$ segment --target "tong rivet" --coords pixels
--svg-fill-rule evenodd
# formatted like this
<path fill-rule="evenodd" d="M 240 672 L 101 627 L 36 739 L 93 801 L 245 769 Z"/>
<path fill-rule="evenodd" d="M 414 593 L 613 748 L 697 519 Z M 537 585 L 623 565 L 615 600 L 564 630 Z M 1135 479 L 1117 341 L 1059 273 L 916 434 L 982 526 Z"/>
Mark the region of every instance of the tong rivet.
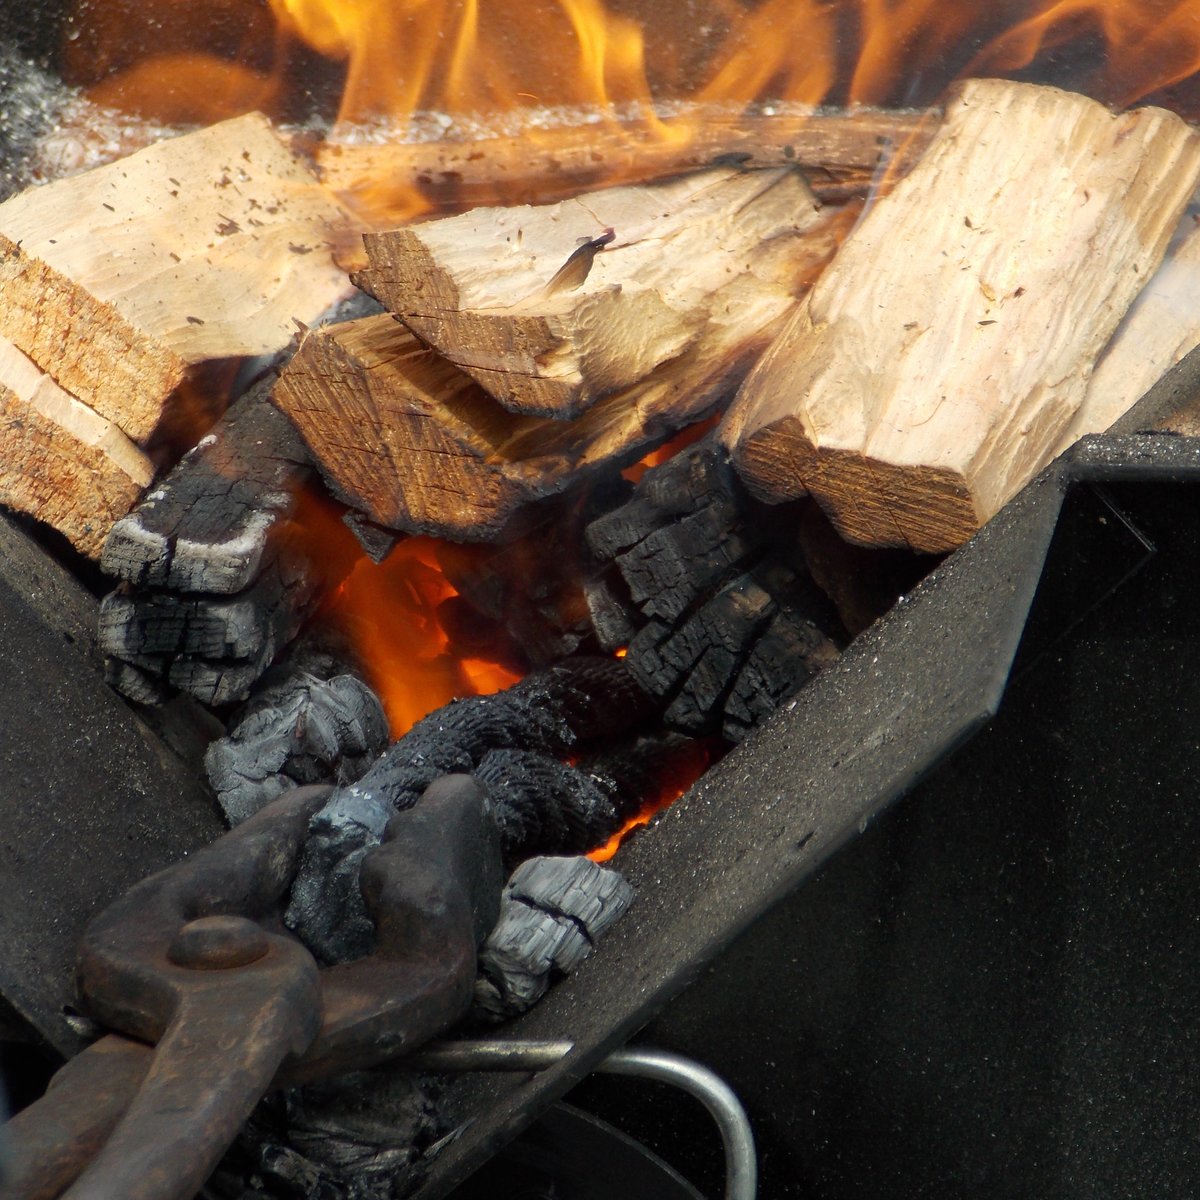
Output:
<path fill-rule="evenodd" d="M 167 955 L 173 964 L 198 970 L 213 970 L 228 969 L 249 965 L 265 956 L 269 948 L 268 937 L 261 927 L 247 918 L 230 915 L 197 918 L 179 929 L 168 948 Z"/>

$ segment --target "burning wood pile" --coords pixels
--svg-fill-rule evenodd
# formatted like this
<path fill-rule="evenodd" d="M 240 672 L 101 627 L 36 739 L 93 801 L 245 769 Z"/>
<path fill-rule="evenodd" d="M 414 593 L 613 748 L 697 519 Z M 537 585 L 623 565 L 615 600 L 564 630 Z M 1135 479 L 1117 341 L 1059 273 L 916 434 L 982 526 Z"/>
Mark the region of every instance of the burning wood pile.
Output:
<path fill-rule="evenodd" d="M 302 142 L 255 114 L 220 122 L 9 198 L 0 207 L 0 503 L 50 527 L 118 582 L 99 612 L 110 683 L 142 706 L 185 692 L 229 721 L 206 762 L 233 832 L 206 858 L 144 892 L 174 920 L 196 889 L 220 891 L 275 837 L 288 866 L 267 865 L 262 902 L 163 950 L 174 967 L 241 955 L 248 922 L 288 929 L 334 997 L 277 1057 L 244 1098 L 248 1112 L 267 1086 L 370 1065 L 464 1018 L 490 1023 L 524 1009 L 579 959 L 632 898 L 620 877 L 579 857 L 604 850 L 795 694 L 939 556 L 962 544 L 1072 441 L 1108 427 L 1200 339 L 1193 201 L 1200 183 L 1200 134 L 1182 118 L 1155 106 L 1117 113 L 1079 94 L 1034 84 L 968 78 L 935 110 L 710 117 L 700 135 L 613 166 L 631 130 L 562 129 L 506 179 L 502 144 Z M 366 979 L 423 920 L 444 923 L 458 955 L 438 1012 L 399 1030 L 371 982 L 372 1050 L 359 1038 L 346 978 Z M 422 176 L 432 197 L 534 199 L 397 226 L 375 219 L 349 192 L 381 166 Z M 125 994 L 120 955 L 94 937 L 84 983 L 117 1029 L 153 1040 L 167 1035 Z M 330 1180 L 297 1150 L 296 1131 L 260 1108 L 247 1147 L 275 1146 L 280 1186 L 313 1196 Z M 397 884 L 401 848 L 409 871 L 440 855 L 463 900 Z M 395 698 L 390 657 L 407 669 L 436 658 L 441 677 L 419 700 Z M 389 618 L 362 588 L 389 578 L 408 606 Z M 438 850 L 427 817 L 432 793 L 461 841 Z M 227 1129 L 193 1163 L 200 1181 L 234 1136 Z M 381 1187 L 411 1165 L 407 1147 L 395 1146 Z M 133 929 L 144 916 L 129 902 L 114 927 Z M 399 1098 L 415 1129 L 421 1099 Z"/>

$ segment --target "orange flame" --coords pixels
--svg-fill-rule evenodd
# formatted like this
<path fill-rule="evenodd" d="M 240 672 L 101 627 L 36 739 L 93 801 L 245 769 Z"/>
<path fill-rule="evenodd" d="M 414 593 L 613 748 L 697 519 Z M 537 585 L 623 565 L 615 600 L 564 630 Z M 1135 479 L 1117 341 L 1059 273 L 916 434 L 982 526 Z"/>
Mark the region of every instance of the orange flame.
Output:
<path fill-rule="evenodd" d="M 342 580 L 323 604 L 322 617 L 345 635 L 384 706 L 392 738 L 399 738 L 423 717 L 455 698 L 498 691 L 518 681 L 522 674 L 512 665 L 479 657 L 474 647 L 465 648 L 453 642 L 443 623 L 444 605 L 459 594 L 440 568 L 435 538 L 415 537 L 402 540 L 382 563 L 371 562 L 329 504 L 307 490 L 301 495 L 293 525 L 293 537 L 302 551 L 324 564 L 330 578 Z M 501 643 L 494 647 L 497 659 L 507 648 Z"/>
<path fill-rule="evenodd" d="M 85 84 L 96 101 L 169 122 L 209 121 L 258 107 L 281 120 L 321 105 L 328 90 L 337 91 L 338 139 L 473 137 L 517 133 L 530 140 L 553 137 L 553 125 L 581 121 L 619 124 L 632 152 L 649 140 L 687 141 L 712 105 L 739 108 L 754 103 L 917 105 L 933 103 L 952 80 L 970 75 L 1020 76 L 1084 91 L 1107 103 L 1124 106 L 1152 96 L 1189 115 L 1200 114 L 1200 0 L 789 0 L 622 0 L 619 13 L 598 0 L 266 0 L 76 0 L 63 57 L 69 81 Z M 410 217 L 430 206 L 411 178 L 363 180 L 363 212 Z"/>

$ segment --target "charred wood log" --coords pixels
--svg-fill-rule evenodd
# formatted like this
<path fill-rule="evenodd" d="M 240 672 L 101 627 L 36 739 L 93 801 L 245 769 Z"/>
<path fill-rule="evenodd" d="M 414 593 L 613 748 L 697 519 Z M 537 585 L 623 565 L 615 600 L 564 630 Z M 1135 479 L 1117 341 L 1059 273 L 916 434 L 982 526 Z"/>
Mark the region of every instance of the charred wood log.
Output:
<path fill-rule="evenodd" d="M 105 543 L 100 565 L 105 572 L 139 587 L 167 588 L 173 591 L 230 594 L 244 591 L 258 576 L 267 548 L 294 508 L 297 491 L 311 473 L 307 451 L 290 421 L 268 402 L 272 380 L 265 380 L 232 406 L 219 423 L 130 515 L 115 523 Z"/>
<path fill-rule="evenodd" d="M 634 898 L 633 889 L 617 871 L 599 866 L 583 857 L 537 857 L 524 862 L 513 873 L 502 896 L 500 919 L 481 949 L 474 1007 L 468 1019 L 480 1024 L 495 1024 L 525 1011 L 540 999 L 556 976 L 568 974 L 590 954 L 599 938 L 627 911 Z"/>
<path fill-rule="evenodd" d="M 205 702 L 218 705 L 245 699 L 249 688 L 269 666 L 280 649 L 294 637 L 319 598 L 320 574 L 307 558 L 294 554 L 272 555 L 253 584 L 239 595 L 196 595 L 152 590 L 138 591 L 124 585 L 106 597 L 101 606 L 100 645 L 107 655 L 164 678 L 173 686 Z"/>
<path fill-rule="evenodd" d="M 813 580 L 797 530 L 798 513 L 774 512 L 756 503 L 740 486 L 722 450 L 711 436 L 645 474 L 626 503 L 588 525 L 586 540 L 600 567 L 587 589 L 597 637 L 606 649 L 627 648 L 626 665 L 640 686 L 664 705 L 667 726 L 694 735 L 719 735 L 734 741 L 818 671 L 835 660 L 848 635 L 833 605 Z"/>

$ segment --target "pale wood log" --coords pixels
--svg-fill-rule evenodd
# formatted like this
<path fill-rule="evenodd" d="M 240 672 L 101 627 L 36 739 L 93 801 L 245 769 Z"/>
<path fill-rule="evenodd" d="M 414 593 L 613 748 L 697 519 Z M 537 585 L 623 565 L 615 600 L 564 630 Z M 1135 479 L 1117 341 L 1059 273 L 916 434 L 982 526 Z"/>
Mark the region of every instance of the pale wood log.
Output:
<path fill-rule="evenodd" d="M 736 276 L 710 300 L 706 329 L 677 356 L 649 371 L 645 378 L 604 398 L 572 421 L 514 414 L 501 407 L 475 381 L 419 342 L 401 323 L 385 315 L 311 331 L 282 374 L 274 400 L 296 424 L 334 494 L 381 526 L 469 540 L 493 538 L 522 506 L 565 490 L 599 468 L 626 466 L 677 430 L 724 406 L 751 365 L 834 250 L 846 213 L 827 209 L 808 232 L 772 240 L 759 261 L 760 273 Z"/>
<path fill-rule="evenodd" d="M 1082 403 L 1059 440 L 1058 453 L 1086 434 L 1104 432 L 1130 409 L 1168 371 L 1200 342 L 1200 231 L 1191 210 L 1184 215 L 1177 241 L 1129 310 L 1095 367 Z"/>
<path fill-rule="evenodd" d="M 503 406 L 521 414 L 575 417 L 605 396 L 633 384 L 703 340 L 728 292 L 752 281 L 777 292 L 791 262 L 792 246 L 809 231 L 824 229 L 829 221 L 798 174 L 788 169 L 747 172 L 724 166 L 650 186 L 611 188 L 552 205 L 484 209 L 399 230 L 364 235 L 370 267 L 355 280 L 414 330 L 419 337 L 480 383 Z"/>
<path fill-rule="evenodd" d="M 318 162 L 325 184 L 348 199 L 362 198 L 369 213 L 372 198 L 392 180 L 417 191 L 434 210 L 501 204 L 511 205 L 562 199 L 603 184 L 640 183 L 733 157 L 750 167 L 798 166 L 820 199 L 834 202 L 865 194 L 882 169 L 900 176 L 917 160 L 935 131 L 941 115 L 937 110 L 785 110 L 777 112 L 732 112 L 725 106 L 689 105 L 669 126 L 683 135 L 663 136 L 663 127 L 636 120 L 529 129 L 517 135 L 404 143 L 371 141 L 369 131 L 338 130 L 318 149 Z"/>
<path fill-rule="evenodd" d="M 110 165 L 13 196 L 0 207 L 0 330 L 57 383 L 137 441 L 145 440 L 158 424 L 166 399 L 193 365 L 207 360 L 275 352 L 295 334 L 295 321 L 313 322 L 347 290 L 347 279 L 332 259 L 331 242 L 347 224 L 347 213 L 257 113 L 154 145 Z"/>
<path fill-rule="evenodd" d="M 65 392 L 8 341 L 0 337 L 0 503 L 37 518 L 61 532 L 85 555 L 97 557 L 110 525 L 129 510 L 153 476 L 152 463 L 118 428 Z"/>
<path fill-rule="evenodd" d="M 742 389 L 722 434 L 748 487 L 764 499 L 778 500 L 812 491 L 845 537 L 859 543 L 945 552 L 967 538 L 1051 458 L 1083 398 L 1093 364 L 1132 301 L 1156 268 L 1200 174 L 1200 136 L 1175 115 L 1151 107 L 1116 116 L 1090 100 L 1054 89 L 990 80 L 963 83 L 949 98 L 944 123 L 919 165 L 870 211 Z"/>

